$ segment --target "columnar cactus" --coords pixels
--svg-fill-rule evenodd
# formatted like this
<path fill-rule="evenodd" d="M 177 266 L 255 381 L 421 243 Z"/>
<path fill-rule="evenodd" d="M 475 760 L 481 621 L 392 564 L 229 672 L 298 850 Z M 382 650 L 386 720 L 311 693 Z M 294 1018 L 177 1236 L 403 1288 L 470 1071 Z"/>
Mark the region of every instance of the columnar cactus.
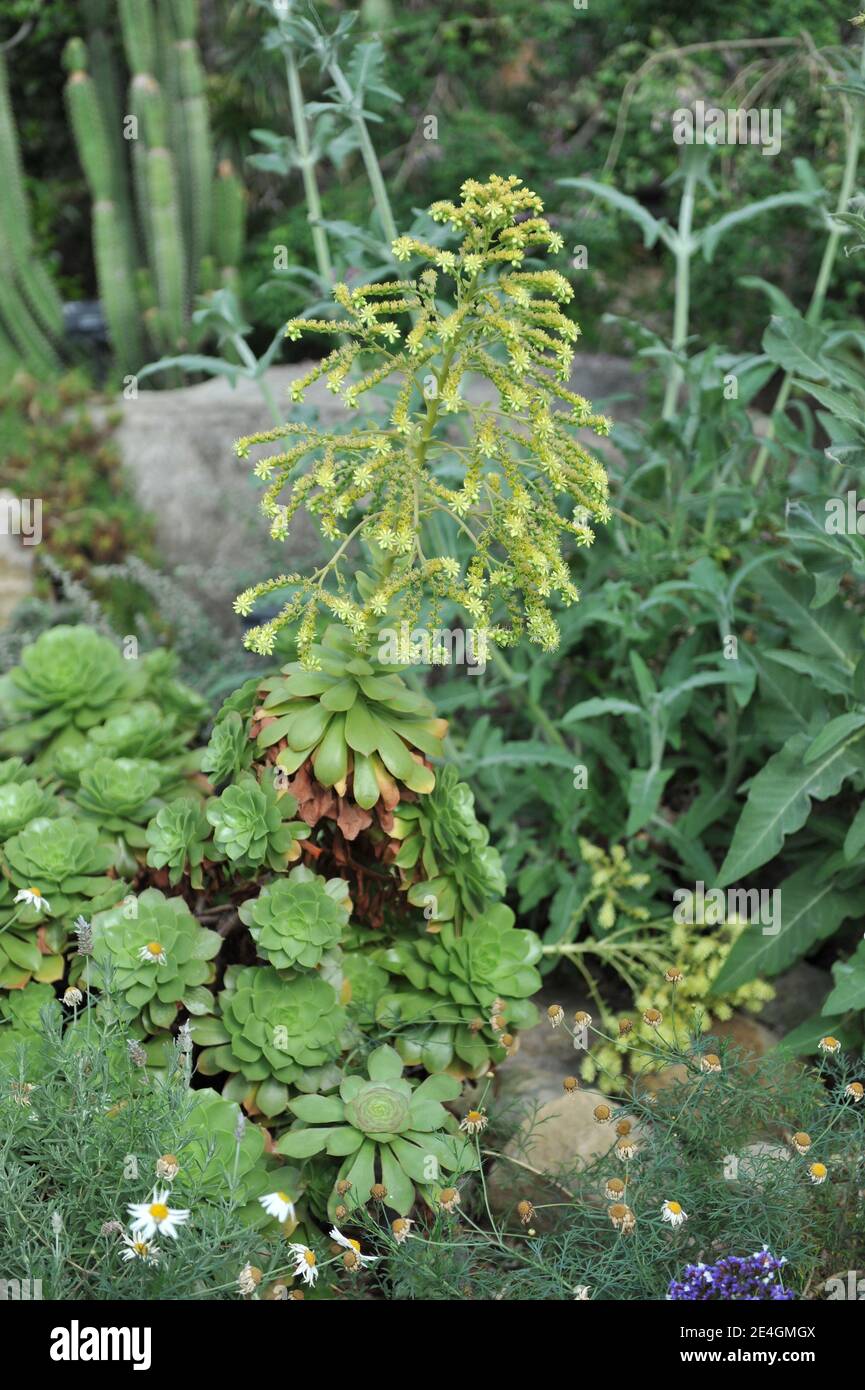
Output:
<path fill-rule="evenodd" d="M 231 279 L 242 247 L 244 222 L 243 190 L 230 164 L 222 164 L 216 179 L 203 71 L 196 39 L 198 8 L 194 0 L 174 0 L 154 6 L 153 0 L 119 0 L 120 35 L 131 80 L 123 112 L 117 111 L 104 61 L 93 75 L 88 71 L 88 50 L 79 38 L 71 40 L 64 55 L 68 69 L 67 100 L 82 166 L 94 201 L 93 222 L 97 275 L 112 343 L 121 369 L 134 371 L 154 352 L 161 354 L 188 346 L 193 334 L 191 318 L 195 293 L 215 287 L 217 265 L 223 280 Z M 127 213 L 134 202 L 138 225 L 136 229 Z M 102 42 L 101 57 L 108 52 L 103 32 L 93 36 Z"/>

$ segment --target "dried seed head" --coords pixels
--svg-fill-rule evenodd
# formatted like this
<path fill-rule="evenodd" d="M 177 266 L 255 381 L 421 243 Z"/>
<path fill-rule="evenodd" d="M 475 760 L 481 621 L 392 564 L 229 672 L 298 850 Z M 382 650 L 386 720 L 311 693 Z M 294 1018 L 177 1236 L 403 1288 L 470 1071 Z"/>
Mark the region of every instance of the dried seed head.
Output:
<path fill-rule="evenodd" d="M 145 1067 L 147 1059 L 145 1050 L 137 1040 L 130 1038 L 127 1042 L 127 1048 L 129 1057 L 133 1064 L 139 1067 Z"/>
<path fill-rule="evenodd" d="M 460 1195 L 458 1189 L 454 1187 L 449 1187 L 442 1190 L 439 1195 L 438 1201 L 441 1208 L 448 1212 L 452 1212 L 460 1205 Z"/>
<path fill-rule="evenodd" d="M 719 1073 L 723 1070 L 720 1058 L 716 1054 L 710 1053 L 706 1053 L 700 1060 L 700 1066 L 702 1071 L 710 1073 Z"/>
<path fill-rule="evenodd" d="M 564 1019 L 564 1011 L 560 1004 L 553 1004 L 548 1007 L 547 1012 L 548 1020 L 553 1028 L 560 1026 Z"/>
<path fill-rule="evenodd" d="M 579 1083 L 577 1078 L 573 1076 L 566 1076 L 563 1080 L 563 1089 L 566 1094 L 571 1094 L 575 1092 L 579 1089 Z"/>
<path fill-rule="evenodd" d="M 602 1103 L 596 1106 L 593 1111 L 593 1116 L 596 1123 L 601 1124 L 606 1124 L 610 1122 L 612 1118 L 612 1113 L 611 1108 L 607 1105 Z"/>
<path fill-rule="evenodd" d="M 665 972 L 664 978 L 669 984 L 678 985 L 682 983 L 684 978 L 683 973 L 678 967 L 670 967 Z"/>
<path fill-rule="evenodd" d="M 833 1054 L 839 1052 L 841 1044 L 838 1039 L 831 1035 L 827 1035 L 822 1038 L 818 1045 L 819 1050 L 828 1054 Z"/>
<path fill-rule="evenodd" d="M 605 1188 L 605 1194 L 608 1200 L 612 1202 L 616 1202 L 620 1201 L 625 1191 L 625 1184 L 621 1179 L 615 1178 L 611 1178 L 607 1180 Z"/>
<path fill-rule="evenodd" d="M 343 1204 L 338 1204 L 335 1209 L 335 1216 L 337 1220 L 342 1221 L 348 1216 L 348 1208 Z"/>
<path fill-rule="evenodd" d="M 865 1088 L 862 1083 L 855 1081 L 848 1084 L 845 1089 L 845 1095 L 855 1103 L 861 1102 L 865 1093 Z"/>
<path fill-rule="evenodd" d="M 800 1131 L 792 1135 L 791 1143 L 798 1153 L 803 1155 L 808 1152 L 812 1144 L 812 1139 L 806 1132 Z"/>
<path fill-rule="evenodd" d="M 388 1194 L 386 1186 L 381 1183 L 375 1183 L 370 1190 L 370 1197 L 376 1201 L 383 1202 Z"/>
<path fill-rule="evenodd" d="M 618 1027 L 619 1037 L 626 1037 L 633 1029 L 633 1023 L 630 1019 L 624 1018 L 619 1021 Z"/>
<path fill-rule="evenodd" d="M 592 1016 L 588 1013 L 584 1011 L 577 1011 L 574 1015 L 574 1023 L 577 1029 L 588 1029 L 592 1024 Z"/>
<path fill-rule="evenodd" d="M 352 1182 L 343 1179 L 338 1181 L 336 1184 L 336 1190 L 338 1194 L 342 1196 L 347 1194 L 352 1189 Z"/>
<path fill-rule="evenodd" d="M 164 1154 L 157 1160 L 156 1167 L 156 1174 L 157 1178 L 168 1181 L 172 1181 L 178 1174 L 180 1165 L 175 1155 L 171 1154 Z"/>
<path fill-rule="evenodd" d="M 627 1119 L 623 1119 L 618 1121 L 615 1127 L 617 1135 L 621 1137 L 627 1136 L 631 1132 L 632 1126 L 631 1121 Z"/>
<path fill-rule="evenodd" d="M 535 1209 L 530 1201 L 523 1199 L 517 1203 L 517 1213 L 522 1224 L 528 1226 L 534 1215 Z"/>
<path fill-rule="evenodd" d="M 648 1008 L 643 1012 L 642 1017 L 645 1024 L 655 1029 L 659 1027 L 663 1020 L 663 1014 L 655 1008 Z"/>

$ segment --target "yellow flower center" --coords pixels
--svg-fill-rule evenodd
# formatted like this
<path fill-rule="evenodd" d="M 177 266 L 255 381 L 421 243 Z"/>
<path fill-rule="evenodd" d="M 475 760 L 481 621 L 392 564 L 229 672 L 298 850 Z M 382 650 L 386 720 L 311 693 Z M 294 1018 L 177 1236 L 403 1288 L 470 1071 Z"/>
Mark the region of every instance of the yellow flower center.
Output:
<path fill-rule="evenodd" d="M 149 1253 L 149 1243 L 145 1241 L 136 1241 L 134 1244 L 134 1249 L 137 1254 L 142 1257 Z"/>
<path fill-rule="evenodd" d="M 169 1213 L 169 1209 L 164 1203 L 154 1203 L 149 1207 L 149 1212 L 154 1221 L 160 1223 L 168 1217 Z"/>
<path fill-rule="evenodd" d="M 40 899 L 42 895 L 40 890 L 35 887 L 30 887 L 27 891 L 33 896 Z"/>
<path fill-rule="evenodd" d="M 316 1266 L 316 1257 L 313 1251 L 309 1249 L 305 1249 L 303 1257 L 307 1265 L 312 1268 Z"/>
<path fill-rule="evenodd" d="M 361 1249 L 360 1244 L 357 1240 L 349 1239 L 349 1244 L 358 1255 Z"/>
<path fill-rule="evenodd" d="M 482 1117 L 481 1111 L 476 1110 L 470 1110 L 468 1113 L 467 1118 L 469 1122 L 474 1123 L 478 1122 Z"/>
<path fill-rule="evenodd" d="M 291 1200 L 286 1193 L 280 1191 L 276 1194 L 279 1200 L 290 1205 L 291 1204 Z"/>
<path fill-rule="evenodd" d="M 678 1202 L 672 1201 L 667 1201 L 667 1209 L 671 1214 L 676 1215 L 680 1214 L 682 1210 L 681 1206 Z"/>
<path fill-rule="evenodd" d="M 161 943 L 153 941 L 148 943 L 146 948 L 150 955 L 154 957 L 157 957 L 163 953 L 163 949 Z"/>

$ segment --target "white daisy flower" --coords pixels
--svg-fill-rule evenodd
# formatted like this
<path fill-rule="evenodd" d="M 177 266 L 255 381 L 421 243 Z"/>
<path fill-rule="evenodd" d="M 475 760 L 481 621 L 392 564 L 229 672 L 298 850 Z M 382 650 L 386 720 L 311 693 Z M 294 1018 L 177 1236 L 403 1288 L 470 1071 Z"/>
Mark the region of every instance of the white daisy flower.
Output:
<path fill-rule="evenodd" d="M 123 1233 L 122 1240 L 127 1248 L 122 1253 L 121 1258 L 125 1261 L 141 1260 L 146 1264 L 154 1265 L 158 1263 L 161 1251 L 149 1240 L 141 1238 L 131 1238 Z"/>
<path fill-rule="evenodd" d="M 377 1257 L 366 1256 L 361 1253 L 360 1243 L 356 1240 L 347 1237 L 334 1226 L 329 1233 L 330 1237 L 339 1245 L 347 1250 L 352 1252 L 356 1257 L 358 1264 L 362 1266 L 376 1262 Z"/>
<path fill-rule="evenodd" d="M 319 1273 L 315 1253 L 308 1247 L 299 1243 L 291 1243 L 288 1248 L 295 1259 L 295 1266 L 293 1272 L 294 1277 L 300 1277 L 304 1283 L 314 1287 Z"/>
<path fill-rule="evenodd" d="M 667 1200 L 662 1205 L 661 1214 L 664 1221 L 669 1222 L 673 1227 L 677 1227 L 681 1225 L 688 1219 L 680 1204 L 673 1200 Z"/>
<path fill-rule="evenodd" d="M 295 1208 L 293 1202 L 284 1192 L 278 1191 L 261 1196 L 258 1200 L 267 1214 L 282 1223 L 290 1219 L 294 1222 L 295 1216 Z"/>
<path fill-rule="evenodd" d="M 147 1241 L 158 1233 L 174 1239 L 178 1235 L 177 1227 L 189 1219 L 190 1213 L 189 1209 L 174 1209 L 168 1206 L 169 1189 L 160 1190 L 154 1189 L 150 1203 L 129 1204 L 127 1209 L 132 1218 L 131 1227 L 133 1236 L 143 1236 Z"/>
<path fill-rule="evenodd" d="M 51 913 L 50 903 L 43 896 L 39 889 L 31 886 L 30 888 L 22 889 L 18 892 L 14 899 L 14 903 L 23 902 L 35 909 L 38 912 Z"/>
<path fill-rule="evenodd" d="M 138 952 L 138 958 L 143 962 L 150 964 L 165 964 L 167 961 L 167 956 L 161 944 L 155 941 L 151 941 L 142 946 Z"/>

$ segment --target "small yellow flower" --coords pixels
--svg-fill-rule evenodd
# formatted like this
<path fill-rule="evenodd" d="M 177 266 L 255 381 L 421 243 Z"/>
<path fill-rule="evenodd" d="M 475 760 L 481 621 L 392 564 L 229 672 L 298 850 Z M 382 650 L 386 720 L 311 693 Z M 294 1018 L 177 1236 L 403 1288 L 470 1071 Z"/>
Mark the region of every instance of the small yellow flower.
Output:
<path fill-rule="evenodd" d="M 837 1053 L 840 1049 L 841 1044 L 838 1039 L 831 1035 L 827 1035 L 822 1038 L 818 1044 L 819 1050 L 830 1055 Z"/>
<path fill-rule="evenodd" d="M 566 1094 L 574 1094 L 579 1088 L 579 1084 L 577 1078 L 573 1076 L 566 1076 L 563 1080 L 563 1089 Z"/>
<path fill-rule="evenodd" d="M 862 1083 L 855 1081 L 848 1084 L 845 1089 L 845 1095 L 855 1103 L 861 1102 L 865 1093 L 865 1088 Z"/>
<path fill-rule="evenodd" d="M 615 1151 L 618 1158 L 623 1161 L 629 1161 L 635 1157 L 637 1150 L 636 1146 L 632 1139 L 628 1138 L 617 1141 Z"/>
<path fill-rule="evenodd" d="M 669 983 L 676 985 L 682 984 L 684 978 L 683 973 L 678 967 L 670 967 L 665 972 L 664 979 Z"/>
<path fill-rule="evenodd" d="M 605 1188 L 605 1194 L 608 1200 L 612 1202 L 620 1202 L 625 1192 L 625 1183 L 620 1179 L 616 1178 L 612 1178 L 607 1180 Z"/>
<path fill-rule="evenodd" d="M 517 1205 L 517 1213 L 522 1224 L 528 1226 L 533 1218 L 535 1210 L 531 1202 L 523 1198 Z"/>
<path fill-rule="evenodd" d="M 654 1029 L 658 1029 L 663 1020 L 663 1014 L 655 1008 L 648 1008 L 643 1013 L 642 1017 L 644 1023 Z"/>
<path fill-rule="evenodd" d="M 460 1195 L 458 1189 L 454 1187 L 448 1187 L 441 1191 L 438 1198 L 438 1203 L 441 1208 L 449 1213 L 455 1211 L 460 1204 Z"/>
<path fill-rule="evenodd" d="M 720 1058 L 715 1054 L 711 1053 L 707 1053 L 700 1058 L 700 1067 L 702 1071 L 709 1073 L 719 1073 L 723 1070 Z"/>
<path fill-rule="evenodd" d="M 564 1019 L 564 1009 L 558 1004 L 553 1004 L 548 1007 L 547 1012 L 547 1016 L 550 1023 L 553 1028 L 559 1027 Z"/>
<path fill-rule="evenodd" d="M 404 1243 L 410 1236 L 414 1221 L 408 1218 L 399 1217 L 391 1223 L 391 1231 L 394 1238 L 399 1244 Z"/>
<path fill-rule="evenodd" d="M 811 1147 L 812 1143 L 811 1137 L 805 1132 L 800 1131 L 793 1134 L 791 1141 L 792 1145 L 800 1155 L 806 1154 Z"/>
<path fill-rule="evenodd" d="M 577 1029 L 586 1029 L 591 1027 L 593 1020 L 591 1015 L 584 1011 L 577 1011 L 574 1016 L 574 1024 Z"/>
<path fill-rule="evenodd" d="M 142 962 L 150 964 L 166 964 L 167 957 L 162 944 L 156 941 L 151 941 L 142 946 L 138 953 L 138 957 Z"/>
<path fill-rule="evenodd" d="M 820 1162 L 814 1162 L 809 1167 L 809 1173 L 811 1182 L 816 1185 L 820 1185 L 825 1182 L 828 1176 L 828 1170 L 825 1165 Z"/>
<path fill-rule="evenodd" d="M 602 1103 L 596 1106 L 593 1111 L 593 1116 L 596 1123 L 601 1124 L 609 1124 L 612 1118 L 612 1112 L 610 1106 Z"/>

